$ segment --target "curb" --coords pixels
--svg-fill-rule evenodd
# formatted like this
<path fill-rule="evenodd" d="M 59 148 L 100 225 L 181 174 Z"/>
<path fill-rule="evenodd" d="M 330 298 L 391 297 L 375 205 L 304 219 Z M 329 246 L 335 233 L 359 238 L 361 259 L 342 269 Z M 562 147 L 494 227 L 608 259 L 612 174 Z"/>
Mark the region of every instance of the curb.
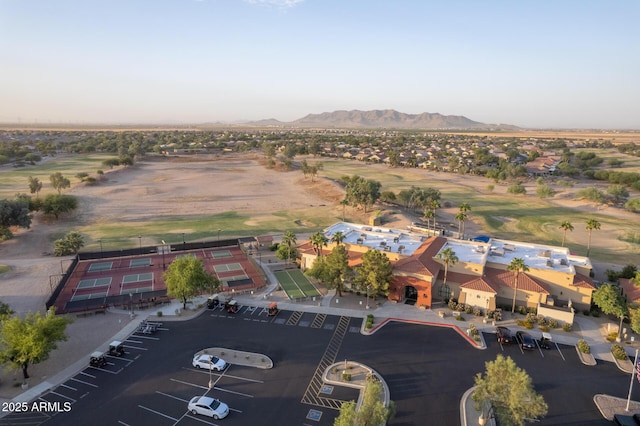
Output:
<path fill-rule="evenodd" d="M 356 410 L 361 406 L 364 394 L 364 390 L 366 385 L 366 378 L 365 383 L 359 384 L 355 382 L 348 382 L 329 379 L 328 375 L 332 369 L 337 368 L 342 371 L 345 368 L 340 369 L 341 364 L 344 367 L 344 362 L 337 362 L 328 366 L 324 371 L 322 377 L 323 382 L 336 386 L 340 386 L 358 389 L 360 389 L 356 406 Z M 354 366 L 362 368 L 369 371 L 369 374 L 377 378 L 382 385 L 384 394 L 383 401 L 385 407 L 389 407 L 390 397 L 390 392 L 387 384 L 383 377 L 378 372 L 363 364 L 351 361 L 347 361 L 347 366 L 353 367 Z"/>
<path fill-rule="evenodd" d="M 271 358 L 263 354 L 241 351 L 225 348 L 214 347 L 212 348 L 206 348 L 195 353 L 194 356 L 202 354 L 210 354 L 223 359 L 228 363 L 236 365 L 259 368 L 262 369 L 269 369 L 273 368 L 274 364 Z M 228 355 L 232 355 L 231 359 Z"/>

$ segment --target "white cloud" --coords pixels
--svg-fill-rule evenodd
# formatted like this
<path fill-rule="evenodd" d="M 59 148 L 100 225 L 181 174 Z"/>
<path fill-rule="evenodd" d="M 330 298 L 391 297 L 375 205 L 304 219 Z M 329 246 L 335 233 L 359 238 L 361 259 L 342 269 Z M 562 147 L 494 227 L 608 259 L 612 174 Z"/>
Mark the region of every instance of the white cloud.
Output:
<path fill-rule="evenodd" d="M 280 8 L 284 9 L 291 8 L 303 2 L 305 0 L 245 0 L 245 2 L 252 4 L 271 6 Z"/>

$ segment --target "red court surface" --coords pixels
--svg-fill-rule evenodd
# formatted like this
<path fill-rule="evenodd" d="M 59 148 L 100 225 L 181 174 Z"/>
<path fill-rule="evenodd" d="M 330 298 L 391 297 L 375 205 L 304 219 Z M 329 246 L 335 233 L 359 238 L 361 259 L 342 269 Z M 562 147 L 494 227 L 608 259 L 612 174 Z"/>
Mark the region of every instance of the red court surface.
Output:
<path fill-rule="evenodd" d="M 169 252 L 163 255 L 156 252 L 130 256 L 95 258 L 79 261 L 69 273 L 67 281 L 57 296 L 53 305 L 58 313 L 67 313 L 93 311 L 101 311 L 110 306 L 129 308 L 133 303 L 137 309 L 144 309 L 167 301 L 165 284 L 162 274 L 176 257 L 190 255 L 202 259 L 206 271 L 218 277 L 221 282 L 221 292 L 239 293 L 259 289 L 265 285 L 264 274 L 254 260 L 245 254 L 238 245 L 221 247 Z"/>

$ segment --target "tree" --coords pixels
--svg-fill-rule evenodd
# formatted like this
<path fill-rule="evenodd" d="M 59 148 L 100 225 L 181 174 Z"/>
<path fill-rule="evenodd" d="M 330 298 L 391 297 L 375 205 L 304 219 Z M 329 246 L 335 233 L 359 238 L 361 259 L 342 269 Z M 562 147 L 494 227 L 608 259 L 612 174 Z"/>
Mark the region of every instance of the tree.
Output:
<path fill-rule="evenodd" d="M 85 245 L 84 239 L 80 233 L 76 231 L 71 231 L 65 235 L 65 237 L 54 242 L 54 256 L 62 256 L 76 253 Z"/>
<path fill-rule="evenodd" d="M 629 308 L 630 324 L 631 329 L 636 333 L 640 333 L 640 307 L 635 307 L 633 308 Z"/>
<path fill-rule="evenodd" d="M 0 239 L 10 239 L 13 235 L 10 229 L 11 227 L 15 226 L 27 229 L 31 226 L 31 217 L 29 213 L 29 202 L 23 199 L 10 200 L 2 199 L 0 202 Z"/>
<path fill-rule="evenodd" d="M 381 183 L 376 181 L 367 179 L 356 175 L 352 177 L 345 176 L 341 179 L 345 184 L 345 199 L 348 201 L 349 205 L 362 207 L 365 213 L 367 213 L 369 207 L 371 207 L 378 199 L 380 195 L 380 191 Z"/>
<path fill-rule="evenodd" d="M 55 315 L 55 310 L 51 309 L 43 316 L 39 313 L 27 313 L 24 319 L 16 316 L 3 320 L 0 330 L 0 362 L 9 362 L 12 367 L 21 369 L 25 380 L 29 378 L 28 371 L 29 365 L 35 364 L 45 361 L 53 350 L 57 348 L 57 342 L 68 339 L 65 333 L 66 327 L 71 321 L 68 317 Z"/>
<path fill-rule="evenodd" d="M 608 315 L 613 315 L 620 319 L 619 337 L 621 334 L 623 320 L 628 314 L 628 307 L 625 299 L 620 292 L 618 287 L 610 284 L 605 284 L 597 288 L 592 295 L 592 302 L 602 310 L 602 312 Z"/>
<path fill-rule="evenodd" d="M 600 222 L 599 222 L 595 219 L 588 219 L 586 223 L 586 229 L 588 232 L 588 247 L 586 256 L 588 257 L 590 252 L 591 239 L 593 230 L 600 230 L 601 226 Z"/>
<path fill-rule="evenodd" d="M 548 407 L 543 397 L 534 390 L 531 379 L 525 370 L 519 368 L 511 358 L 498 355 L 495 361 L 489 361 L 485 363 L 486 369 L 484 373 L 478 373 L 475 377 L 475 386 L 472 396 L 477 410 L 482 411 L 483 418 L 488 419 L 493 412 L 500 425 L 506 426 L 515 425 L 522 426 L 525 422 L 544 417 L 548 411 Z"/>
<path fill-rule="evenodd" d="M 459 206 L 459 211 L 465 215 L 462 219 L 462 234 L 464 238 L 465 230 L 465 222 L 467 218 L 468 217 L 467 212 L 471 210 L 471 208 L 469 204 L 465 202 L 464 202 Z M 434 222 L 434 231 L 435 229 L 435 220 Z"/>
<path fill-rule="evenodd" d="M 380 381 L 371 376 L 367 378 L 361 404 L 359 410 L 356 410 L 356 406 L 355 402 L 351 401 L 343 403 L 341 407 L 339 416 L 334 420 L 334 426 L 376 426 L 384 424 L 389 421 L 392 413 L 392 409 L 385 407 L 384 403 L 381 399 L 383 392 L 383 388 Z"/>
<path fill-rule="evenodd" d="M 58 194 L 61 194 L 61 190 L 70 187 L 70 180 L 64 177 L 61 172 L 57 172 L 51 175 L 50 176 L 50 181 L 52 185 L 53 188 L 57 190 Z"/>
<path fill-rule="evenodd" d="M 390 262 L 389 258 L 382 251 L 372 249 L 364 253 L 362 257 L 362 264 L 356 270 L 356 276 L 353 281 L 362 289 L 370 289 L 373 295 L 388 295 L 389 284 L 391 280 L 393 267 Z"/>
<path fill-rule="evenodd" d="M 343 232 L 342 231 L 339 231 L 335 232 L 331 239 L 331 241 L 337 245 L 341 245 L 344 240 L 345 236 Z"/>
<path fill-rule="evenodd" d="M 466 219 L 467 217 L 466 213 L 462 212 L 464 211 L 460 211 L 456 214 L 455 218 L 458 222 L 459 226 L 458 227 L 458 238 L 462 239 L 463 238 L 462 229 L 462 225 Z"/>
<path fill-rule="evenodd" d="M 512 313 L 514 313 L 515 309 L 519 277 L 520 273 L 528 271 L 529 267 L 525 263 L 525 261 L 521 258 L 514 258 L 508 266 L 507 270 L 515 272 L 514 279 L 514 290 L 512 308 Z"/>
<path fill-rule="evenodd" d="M 433 218 L 433 229 L 435 233 L 436 225 L 436 210 L 441 207 L 441 205 L 438 199 L 439 197 L 439 192 L 438 194 L 438 198 L 434 198 L 429 201 L 428 206 L 432 213 L 431 217 Z"/>
<path fill-rule="evenodd" d="M 210 290 L 214 292 L 219 288 L 220 284 L 218 279 L 205 270 L 202 260 L 193 256 L 183 256 L 177 258 L 172 262 L 164 273 L 163 276 L 167 289 L 167 295 L 182 300 L 185 310 L 188 299 L 197 295 L 206 290 Z"/>
<path fill-rule="evenodd" d="M 78 201 L 76 197 L 71 195 L 50 194 L 45 197 L 42 206 L 42 210 L 44 214 L 50 215 L 54 215 L 57 220 L 60 214 L 69 212 L 75 210 L 78 206 Z"/>
<path fill-rule="evenodd" d="M 295 259 L 297 255 L 296 244 L 296 238 L 295 234 L 291 231 L 286 231 L 282 239 L 281 243 L 276 251 L 276 256 L 278 259 L 285 260 L 285 263 L 289 259 Z"/>
<path fill-rule="evenodd" d="M 618 204 L 622 202 L 629 197 L 629 193 L 624 185 L 615 184 L 608 187 L 607 190 L 607 194 L 613 198 L 614 203 Z"/>
<path fill-rule="evenodd" d="M 322 256 L 322 248 L 323 246 L 327 246 L 328 242 L 328 238 L 321 232 L 317 232 L 313 234 L 312 234 L 310 238 L 310 241 L 317 256 Z"/>
<path fill-rule="evenodd" d="M 508 187 L 507 192 L 510 194 L 526 194 L 526 189 L 521 183 L 517 182 L 515 183 L 514 183 Z"/>
<path fill-rule="evenodd" d="M 37 198 L 39 193 L 42 188 L 42 182 L 37 178 L 30 176 L 29 175 L 28 179 L 28 183 L 31 195 L 32 194 L 36 194 Z"/>
<path fill-rule="evenodd" d="M 560 228 L 563 229 L 562 247 L 564 247 L 566 236 L 567 231 L 573 231 L 574 229 L 573 225 L 568 221 L 566 220 L 561 223 Z"/>
<path fill-rule="evenodd" d="M 324 257 L 317 257 L 313 265 L 305 272 L 310 276 L 320 280 L 330 289 L 336 289 L 340 298 L 344 289 L 344 284 L 347 277 L 351 275 L 351 268 L 348 264 L 348 254 L 344 245 L 337 245 L 332 250 L 330 254 Z"/>
<path fill-rule="evenodd" d="M 449 265 L 455 265 L 459 260 L 454 251 L 449 247 L 437 253 L 436 258 L 443 261 L 445 267 L 444 274 L 444 279 L 443 286 L 446 286 L 447 277 Z"/>

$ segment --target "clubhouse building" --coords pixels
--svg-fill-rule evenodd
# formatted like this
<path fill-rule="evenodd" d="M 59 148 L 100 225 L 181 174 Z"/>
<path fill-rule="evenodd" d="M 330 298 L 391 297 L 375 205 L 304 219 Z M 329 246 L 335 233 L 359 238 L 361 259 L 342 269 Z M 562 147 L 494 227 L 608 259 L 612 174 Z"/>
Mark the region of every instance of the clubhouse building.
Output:
<path fill-rule="evenodd" d="M 435 302 L 455 297 L 459 303 L 491 311 L 502 306 L 511 306 L 515 294 L 516 305 L 531 308 L 565 309 L 572 308 L 581 310 L 590 308 L 592 292 L 596 289 L 591 276 L 592 266 L 589 258 L 571 254 L 567 248 L 488 238 L 477 241 L 462 240 L 405 230 L 340 222 L 323 231 L 329 242 L 337 231 L 343 234 L 343 243 L 348 250 L 350 267 L 360 265 L 363 252 L 374 249 L 384 252 L 394 266 L 388 297 L 391 301 L 414 304 L 420 307 L 431 308 Z M 317 256 L 312 244 L 308 241 L 298 246 L 303 270 L 312 266 Z M 445 278 L 445 264 L 437 255 L 449 248 L 459 260 L 454 264 L 449 264 Z M 507 269 L 514 258 L 521 258 L 529 270 L 518 274 Z M 327 255 L 336 244 L 331 242 L 321 250 Z"/>

